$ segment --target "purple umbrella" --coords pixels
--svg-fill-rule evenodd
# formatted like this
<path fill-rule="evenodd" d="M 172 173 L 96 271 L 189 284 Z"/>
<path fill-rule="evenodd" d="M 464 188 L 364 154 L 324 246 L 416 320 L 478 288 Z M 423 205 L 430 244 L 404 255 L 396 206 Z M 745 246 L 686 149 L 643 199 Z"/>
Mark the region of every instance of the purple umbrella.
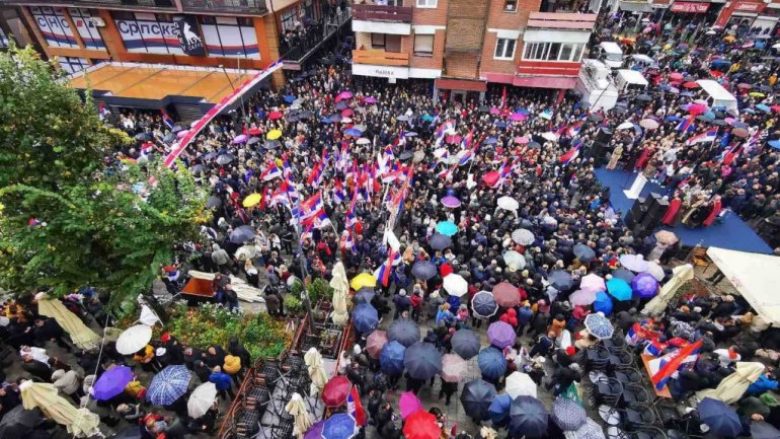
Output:
<path fill-rule="evenodd" d="M 321 420 L 310 427 L 308 431 L 304 434 L 304 439 L 322 439 L 322 431 L 325 424 L 325 420 Z"/>
<path fill-rule="evenodd" d="M 123 366 L 116 366 L 103 373 L 93 386 L 93 395 L 96 400 L 101 401 L 107 401 L 123 393 L 126 386 L 133 378 L 133 372 L 131 368 Z"/>
<path fill-rule="evenodd" d="M 240 144 L 246 142 L 248 138 L 246 135 L 242 134 L 237 136 L 232 140 L 233 145 L 234 144 Z"/>
<path fill-rule="evenodd" d="M 490 325 L 487 332 L 488 338 L 491 344 L 501 349 L 503 349 L 514 344 L 516 337 L 513 327 L 507 323 L 502 321 L 497 321 Z"/>
<path fill-rule="evenodd" d="M 659 285 L 658 281 L 649 273 L 640 273 L 631 280 L 631 289 L 642 299 L 648 299 L 654 297 L 658 291 Z"/>
<path fill-rule="evenodd" d="M 448 208 L 456 208 L 461 206 L 461 201 L 456 197 L 452 195 L 448 195 L 444 197 L 443 197 L 441 201 L 444 206 Z"/>
<path fill-rule="evenodd" d="M 369 104 L 373 104 L 377 103 L 377 99 L 376 98 L 372 96 L 367 96 L 363 101 L 364 103 Z"/>

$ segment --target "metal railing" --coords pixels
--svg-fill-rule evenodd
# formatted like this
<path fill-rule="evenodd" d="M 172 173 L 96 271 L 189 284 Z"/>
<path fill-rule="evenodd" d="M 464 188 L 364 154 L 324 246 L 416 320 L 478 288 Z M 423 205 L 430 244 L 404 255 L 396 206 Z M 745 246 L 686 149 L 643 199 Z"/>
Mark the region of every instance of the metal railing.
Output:
<path fill-rule="evenodd" d="M 254 14 L 263 14 L 268 12 L 265 0 L 181 0 L 182 6 L 185 11 L 207 11 L 230 12 L 238 12 Z"/>
<path fill-rule="evenodd" d="M 283 60 L 297 61 L 305 58 L 308 53 L 314 50 L 333 35 L 337 33 L 345 23 L 351 19 L 351 11 L 349 7 L 343 10 L 337 8 L 332 10 L 329 14 L 320 18 L 319 20 L 308 23 L 303 23 L 300 29 L 283 31 L 280 40 L 280 50 Z"/>
<path fill-rule="evenodd" d="M 393 6 L 388 6 L 365 4 L 356 4 L 352 6 L 353 18 L 357 20 L 378 21 L 392 22 L 411 23 L 413 11 L 413 7 Z"/>

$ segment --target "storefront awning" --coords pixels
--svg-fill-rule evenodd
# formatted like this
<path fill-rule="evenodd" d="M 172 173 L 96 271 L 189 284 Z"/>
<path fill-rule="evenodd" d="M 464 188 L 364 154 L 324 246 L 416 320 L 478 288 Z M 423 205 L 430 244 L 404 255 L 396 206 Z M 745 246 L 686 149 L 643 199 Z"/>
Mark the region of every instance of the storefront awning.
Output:
<path fill-rule="evenodd" d="M 463 90 L 468 91 L 483 92 L 487 90 L 487 86 L 486 82 L 477 80 L 456 79 L 444 78 L 435 79 L 435 85 L 438 89 L 453 90 Z"/>
<path fill-rule="evenodd" d="M 512 84 L 516 86 L 537 88 L 560 89 L 573 89 L 576 84 L 577 78 L 571 77 L 548 77 L 538 76 L 534 77 L 528 76 L 516 76 L 513 80 Z"/>
<path fill-rule="evenodd" d="M 515 77 L 515 75 L 508 73 L 500 73 L 486 72 L 484 74 L 487 81 L 491 83 L 495 83 L 512 84 Z"/>
<path fill-rule="evenodd" d="M 651 4 L 644 1 L 626 1 L 624 0 L 619 2 L 619 6 L 620 10 L 631 12 L 651 12 L 653 8 Z"/>

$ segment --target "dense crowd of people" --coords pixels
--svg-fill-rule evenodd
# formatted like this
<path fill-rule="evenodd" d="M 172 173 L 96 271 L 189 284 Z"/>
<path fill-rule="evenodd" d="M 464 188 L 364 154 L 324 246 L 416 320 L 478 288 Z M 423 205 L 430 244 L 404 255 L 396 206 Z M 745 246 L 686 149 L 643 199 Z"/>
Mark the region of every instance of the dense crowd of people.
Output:
<path fill-rule="evenodd" d="M 429 81 L 388 84 L 379 79 L 353 77 L 341 66 L 314 66 L 294 77 L 279 91 L 262 90 L 245 99 L 245 108 L 214 119 L 180 157 L 208 194 L 214 221 L 202 227 L 202 242 L 183 245 L 181 261 L 190 260 L 193 268 L 219 274 L 214 279 L 215 300 L 231 309 L 241 309 L 227 275 L 238 275 L 254 286 L 264 286 L 269 313 L 281 316 L 289 278 L 330 278 L 334 264 L 342 260 L 350 277 L 372 272 L 379 283 L 370 302 L 384 322 L 409 320 L 429 329 L 422 339 L 444 353 L 452 352 L 452 335 L 464 327 L 480 331 L 497 321 L 511 325 L 517 339 L 500 350 L 508 366 L 502 376 L 482 376 L 500 392 L 511 372 L 522 371 L 555 396 L 579 393 L 595 361 L 589 356 L 604 343 L 585 328 L 584 319 L 597 312 L 607 315 L 634 352 L 651 352 L 656 356 L 695 346 L 698 359 L 663 378 L 676 402 L 698 393 L 718 398 L 719 385 L 745 362 L 761 364 L 761 370 L 744 392 L 724 402 L 739 406 L 740 435 L 749 436 L 752 424 L 763 421 L 780 428 L 775 369 L 780 358 L 780 335 L 739 297 L 719 293 L 717 273 L 703 290 L 694 288 L 660 301 L 652 297 L 684 269 L 676 254 L 682 242 L 647 231 L 637 236 L 627 227 L 594 173 L 597 166 L 639 172 L 664 187 L 671 203 L 662 223 L 679 227 L 711 227 L 726 208 L 754 224 L 777 217 L 780 204 L 780 152 L 770 147 L 780 107 L 775 105 L 776 65 L 731 36 L 738 28 L 706 33 L 691 46 L 679 39 L 691 30 L 683 23 L 671 27 L 642 23 L 647 28 L 623 44 L 632 68 L 631 54 L 650 54 L 658 65 L 641 68 L 652 84 L 645 90 L 627 90 L 613 110 L 592 112 L 571 95 L 559 102 L 546 92 L 491 86 L 481 101 L 452 102 L 445 91 L 434 95 Z M 252 359 L 238 340 L 200 352 L 164 334 L 131 356 L 119 354 L 110 343 L 100 351 L 77 348 L 54 319 L 38 315 L 34 296 L 4 304 L 0 327 L 4 346 L 19 353 L 23 370 L 5 374 L 0 395 L 0 416 L 20 405 L 19 386 L 25 378 L 52 383 L 61 393 L 99 416 L 105 425 L 138 424 L 143 438 L 162 439 L 214 431 L 219 403 L 197 419 L 189 415 L 184 397 L 164 409 L 147 403 L 145 374 L 183 363 L 202 383 L 212 382 L 226 402 Z M 401 438 L 402 429 L 387 390 L 419 390 L 436 382 L 385 372 L 376 357 L 368 354 L 365 332 L 352 352 L 343 353 L 337 370 L 360 389 L 378 437 Z M 129 159 L 143 165 L 165 155 L 184 128 L 168 126 L 159 114 L 115 110 L 106 120 L 142 140 L 111 157 L 119 167 Z M 653 294 L 622 297 L 583 291 L 585 280 L 630 280 L 653 267 L 656 285 Z M 103 373 L 122 365 L 133 365 L 138 374 L 120 396 L 98 403 L 89 389 Z M 107 299 L 87 289 L 62 301 L 86 323 L 104 322 Z M 716 78 L 739 98 L 739 112 L 707 107 L 694 80 Z M 517 289 L 517 300 L 486 317 L 474 309 L 474 295 L 507 283 Z M 495 430 L 454 429 L 440 408 L 432 407 L 444 437 L 495 437 Z M 448 407 L 459 385 L 441 378 L 437 398 Z M 603 126 L 614 132 L 603 158 L 592 145 Z M 162 276 L 171 294 L 181 287 L 179 267 L 172 266 Z M 444 277 L 458 274 L 469 283 L 465 294 L 448 289 Z M 680 422 L 677 427 L 695 435 L 708 432 L 706 422 Z M 432 262 L 436 271 L 423 278 L 412 269 L 420 262 Z M 249 225 L 253 236 L 234 240 L 235 230 Z M 595 38 L 621 33 L 607 23 Z M 641 255 L 644 269 L 626 266 Z M 564 435 L 551 424 L 547 437 Z M 704 421 L 702 412 L 684 415 Z M 443 234 L 442 223 L 456 230 Z"/>

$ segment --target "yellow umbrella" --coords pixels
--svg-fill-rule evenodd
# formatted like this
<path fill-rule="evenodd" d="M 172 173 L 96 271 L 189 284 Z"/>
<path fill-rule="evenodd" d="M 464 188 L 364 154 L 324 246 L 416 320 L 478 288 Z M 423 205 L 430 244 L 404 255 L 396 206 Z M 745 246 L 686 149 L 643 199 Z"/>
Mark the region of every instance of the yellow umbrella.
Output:
<path fill-rule="evenodd" d="M 750 91 L 749 96 L 754 97 L 761 98 L 765 97 L 765 94 L 760 92 L 751 92 Z"/>
<path fill-rule="evenodd" d="M 696 397 L 700 400 L 708 397 L 717 399 L 727 404 L 733 404 L 740 400 L 750 385 L 756 381 L 764 371 L 765 367 L 762 363 L 754 362 L 737 362 L 735 372 L 723 379 L 715 389 L 707 389 L 697 392 Z"/>
<path fill-rule="evenodd" d="M 101 337 L 84 324 L 76 315 L 66 308 L 60 300 L 51 300 L 44 295 L 38 299 L 38 311 L 40 315 L 52 318 L 67 332 L 75 345 L 81 349 L 88 350 L 98 348 L 101 342 Z"/>
<path fill-rule="evenodd" d="M 269 131 L 266 136 L 268 140 L 276 140 L 283 136 L 281 131 L 277 129 L 272 129 L 274 130 Z"/>
<path fill-rule="evenodd" d="M 356 276 L 351 280 L 350 285 L 353 290 L 357 291 L 365 287 L 373 288 L 376 287 L 377 283 L 376 279 L 373 274 L 364 272 Z"/>
<path fill-rule="evenodd" d="M 66 426 L 68 433 L 78 437 L 91 437 L 100 433 L 99 428 L 100 420 L 98 416 L 84 408 L 78 409 L 67 400 L 60 396 L 57 390 L 51 383 L 35 383 L 31 381 L 25 381 L 20 386 L 22 405 L 27 411 L 38 407 L 44 415 L 59 424 Z"/>
<path fill-rule="evenodd" d="M 243 206 L 249 208 L 249 207 L 253 207 L 259 204 L 262 198 L 262 195 L 258 193 L 254 193 L 249 195 L 243 200 Z"/>
<path fill-rule="evenodd" d="M 736 39 L 736 37 L 732 35 L 728 35 L 723 38 L 723 39 L 725 42 L 730 43 L 734 42 Z"/>

